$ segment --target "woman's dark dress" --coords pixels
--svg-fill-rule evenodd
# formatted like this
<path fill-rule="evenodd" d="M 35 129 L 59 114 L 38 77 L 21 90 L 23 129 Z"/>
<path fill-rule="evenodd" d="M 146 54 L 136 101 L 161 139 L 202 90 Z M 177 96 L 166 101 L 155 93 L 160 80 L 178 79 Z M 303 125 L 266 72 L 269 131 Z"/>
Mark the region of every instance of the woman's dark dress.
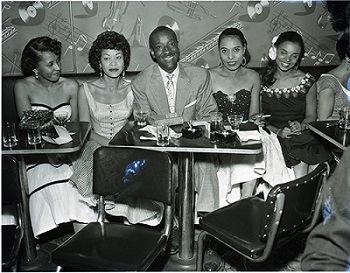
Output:
<path fill-rule="evenodd" d="M 243 115 L 243 120 L 247 120 L 249 116 L 249 112 L 251 96 L 251 92 L 247 90 L 243 89 L 238 91 L 235 95 L 235 96 L 234 100 L 231 100 L 228 95 L 222 92 L 223 91 L 218 91 L 215 93 L 213 95 L 215 99 L 218 106 L 218 111 L 222 113 L 223 115 L 223 120 L 227 122 L 227 116 L 232 114 Z"/>
<path fill-rule="evenodd" d="M 267 122 L 273 126 L 280 128 L 289 127 L 288 121 L 297 121 L 301 123 L 305 119 L 306 105 L 306 95 L 316 79 L 311 74 L 307 73 L 298 86 L 292 88 L 276 89 L 272 89 L 265 86 L 262 87 L 262 110 L 264 114 L 271 114 L 271 117 L 266 119 Z M 326 161 L 331 158 L 331 154 L 325 145 L 313 137 L 309 130 L 304 130 L 301 135 L 294 135 L 289 139 L 278 137 L 280 142 L 287 167 L 291 167 L 298 164 L 302 161 L 308 164 L 313 165 Z"/>

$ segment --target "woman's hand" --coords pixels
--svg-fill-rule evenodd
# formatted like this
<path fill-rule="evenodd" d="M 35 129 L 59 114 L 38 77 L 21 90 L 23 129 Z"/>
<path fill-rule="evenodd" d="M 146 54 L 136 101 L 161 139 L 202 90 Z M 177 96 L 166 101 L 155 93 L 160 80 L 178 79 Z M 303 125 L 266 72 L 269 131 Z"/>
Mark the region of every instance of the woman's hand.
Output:
<path fill-rule="evenodd" d="M 251 121 L 258 126 L 263 127 L 264 127 L 266 123 L 265 121 L 265 117 L 263 113 L 259 113 L 255 114 L 250 117 L 250 121 Z"/>
<path fill-rule="evenodd" d="M 297 121 L 288 121 L 289 126 L 291 130 L 292 134 L 299 135 L 302 133 L 303 129 L 302 124 Z"/>
<path fill-rule="evenodd" d="M 283 138 L 287 138 L 287 139 L 291 138 L 291 136 L 293 133 L 290 128 L 286 127 L 284 128 L 278 129 L 276 133 L 279 136 Z"/>

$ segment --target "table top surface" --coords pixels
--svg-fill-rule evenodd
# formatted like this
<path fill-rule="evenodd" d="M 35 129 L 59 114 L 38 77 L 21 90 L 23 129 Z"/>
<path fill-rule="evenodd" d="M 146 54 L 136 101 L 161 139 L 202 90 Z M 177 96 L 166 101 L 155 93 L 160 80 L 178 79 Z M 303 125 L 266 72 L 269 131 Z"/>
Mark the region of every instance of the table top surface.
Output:
<path fill-rule="evenodd" d="M 339 148 L 345 151 L 350 144 L 350 130 L 346 130 L 339 128 L 337 119 L 334 121 L 320 121 L 310 122 L 309 126 L 310 130 L 314 132 L 322 137 Z"/>
<path fill-rule="evenodd" d="M 26 131 L 20 129 L 16 126 L 17 136 L 18 142 L 16 147 L 8 148 L 2 147 L 2 154 L 8 154 L 17 155 L 21 154 L 25 155 L 34 154 L 43 154 L 66 153 L 70 153 L 75 152 L 81 149 L 91 129 L 91 126 L 89 122 L 68 122 L 66 125 L 67 130 L 71 133 L 72 141 L 68 143 L 60 145 L 53 144 L 46 142 L 43 139 L 41 144 L 36 146 L 32 146 L 28 145 Z"/>
<path fill-rule="evenodd" d="M 135 126 L 133 122 L 128 122 L 114 137 L 109 144 L 113 146 L 132 146 L 140 148 L 148 149 L 171 152 L 184 152 L 207 153 L 245 154 L 258 154 L 262 152 L 262 145 L 261 141 L 248 141 L 240 142 L 234 137 L 226 140 L 218 142 L 215 144 L 211 143 L 209 138 L 204 135 L 196 139 L 190 139 L 182 137 L 178 139 L 171 138 L 170 145 L 165 147 L 157 146 L 155 140 L 140 140 L 140 136 L 139 127 Z M 258 128 L 254 125 L 242 124 L 242 130 L 246 129 L 249 130 Z M 172 126 L 170 127 L 176 132 L 181 132 L 182 125 Z"/>

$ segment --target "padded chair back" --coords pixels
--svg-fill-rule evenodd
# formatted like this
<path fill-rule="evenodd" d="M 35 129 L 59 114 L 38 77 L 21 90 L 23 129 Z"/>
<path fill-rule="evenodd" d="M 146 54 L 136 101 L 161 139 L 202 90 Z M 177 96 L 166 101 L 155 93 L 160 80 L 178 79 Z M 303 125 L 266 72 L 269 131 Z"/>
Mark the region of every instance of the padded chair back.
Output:
<path fill-rule="evenodd" d="M 6 206 L 11 206 L 16 214 L 14 215 L 16 222 L 15 224 L 7 225 L 2 225 L 2 270 L 5 271 L 11 270 L 12 271 L 16 271 L 17 263 L 19 256 L 20 248 L 24 232 L 23 227 L 23 208 L 18 163 L 14 156 L 4 155 L 2 157 L 2 182 L 1 180 L 2 188 L 2 209 Z"/>
<path fill-rule="evenodd" d="M 100 147 L 94 152 L 93 181 L 93 193 L 100 195 L 113 195 L 114 200 L 125 196 L 138 197 L 159 201 L 168 205 L 172 204 L 172 174 L 172 167 L 165 166 L 172 166 L 171 156 L 167 153 L 143 149 L 139 149 L 130 147 Z"/>
<path fill-rule="evenodd" d="M 263 241 L 267 241 L 270 235 L 275 240 L 282 240 L 288 238 L 292 238 L 293 233 L 307 229 L 313 218 L 318 216 L 314 215 L 316 208 L 321 201 L 321 191 L 324 179 L 327 174 L 328 168 L 326 164 L 322 162 L 314 171 L 303 177 L 283 184 L 275 185 L 270 191 L 266 203 L 268 206 L 266 217 L 260 228 L 260 236 Z"/>
<path fill-rule="evenodd" d="M 19 173 L 19 168 L 17 160 L 12 156 L 3 155 L 2 158 L 2 183 L 1 181 L 2 189 L 2 203 L 20 203 L 22 199 L 21 198 L 21 193 Z"/>

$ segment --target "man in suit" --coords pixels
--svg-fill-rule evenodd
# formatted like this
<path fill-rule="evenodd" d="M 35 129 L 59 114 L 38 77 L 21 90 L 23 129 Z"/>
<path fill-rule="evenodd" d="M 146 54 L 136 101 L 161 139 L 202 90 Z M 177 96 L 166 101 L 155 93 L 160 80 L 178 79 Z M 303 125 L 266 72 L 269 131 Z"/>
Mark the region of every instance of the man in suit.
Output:
<path fill-rule="evenodd" d="M 217 105 L 212 95 L 210 73 L 204 69 L 189 63 L 179 63 L 180 52 L 176 35 L 172 29 L 161 25 L 154 30 L 149 37 L 150 53 L 155 63 L 138 74 L 133 81 L 132 86 L 134 93 L 135 101 L 141 105 L 149 105 L 151 109 L 151 118 L 154 120 L 170 117 L 182 117 L 184 121 L 204 119 L 208 119 L 210 112 L 217 111 Z M 169 87 L 169 83 L 168 74 L 172 75 L 172 87 Z"/>
<path fill-rule="evenodd" d="M 179 63 L 180 52 L 177 38 L 175 32 L 170 28 L 163 26 L 159 26 L 153 30 L 149 37 L 150 51 L 151 56 L 155 63 L 151 65 L 137 75 L 132 82 L 132 87 L 136 103 L 150 107 L 152 120 L 177 117 L 186 121 L 191 120 L 208 119 L 211 112 L 217 111 L 217 106 L 212 93 L 212 86 L 209 72 L 203 68 L 187 63 Z M 212 161 L 205 156 L 196 155 L 195 172 L 195 188 L 198 195 L 196 206 L 197 211 L 209 212 L 217 208 L 219 204 L 218 181 L 217 183 L 216 169 Z M 172 74 L 171 79 L 172 83 L 169 82 L 168 74 Z"/>

